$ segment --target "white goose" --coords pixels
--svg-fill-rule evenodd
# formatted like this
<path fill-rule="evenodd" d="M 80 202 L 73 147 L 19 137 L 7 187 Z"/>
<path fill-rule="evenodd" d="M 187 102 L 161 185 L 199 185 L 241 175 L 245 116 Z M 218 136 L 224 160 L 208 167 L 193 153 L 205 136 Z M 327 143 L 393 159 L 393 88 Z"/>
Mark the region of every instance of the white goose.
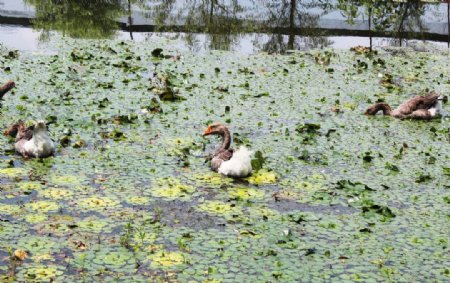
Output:
<path fill-rule="evenodd" d="M 44 121 L 38 121 L 34 126 L 30 127 L 26 127 L 24 122 L 20 121 L 17 125 L 17 132 L 15 146 L 16 151 L 24 157 L 27 158 L 31 157 L 42 158 L 48 157 L 54 154 L 55 148 L 54 144 L 50 137 L 49 137 L 46 125 Z"/>
<path fill-rule="evenodd" d="M 213 155 L 211 162 L 211 169 L 217 172 L 230 177 L 239 178 L 245 177 L 251 174 L 252 168 L 250 155 L 251 156 L 252 152 L 242 145 L 237 151 L 230 149 L 231 139 L 230 133 L 227 127 L 220 123 L 213 123 L 204 131 L 203 136 L 210 135 L 220 135 L 222 138 L 222 143 L 220 147 Z"/>

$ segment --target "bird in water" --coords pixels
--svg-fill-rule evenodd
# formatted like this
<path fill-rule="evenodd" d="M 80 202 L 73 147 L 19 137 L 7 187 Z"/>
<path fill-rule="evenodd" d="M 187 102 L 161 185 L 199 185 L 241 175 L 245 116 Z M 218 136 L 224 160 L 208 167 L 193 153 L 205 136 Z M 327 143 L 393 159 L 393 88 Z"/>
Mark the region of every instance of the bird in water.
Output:
<path fill-rule="evenodd" d="M 44 121 L 40 120 L 34 125 L 27 128 L 23 121 L 19 121 L 19 122 L 10 126 L 4 133 L 5 136 L 15 137 L 15 148 L 17 152 L 21 155 L 26 158 L 43 158 L 48 157 L 54 154 L 55 148 L 54 144 L 48 134 L 47 127 Z"/>
<path fill-rule="evenodd" d="M 396 118 L 405 119 L 409 118 L 414 119 L 428 120 L 439 116 L 442 108 L 442 104 L 443 96 L 440 95 L 433 91 L 424 96 L 416 96 L 410 99 L 403 103 L 393 110 L 388 104 L 383 102 L 375 104 L 371 106 L 366 110 L 365 115 L 375 115 L 378 111 L 382 110 L 384 115 L 389 115 Z"/>
<path fill-rule="evenodd" d="M 221 145 L 212 156 L 211 163 L 211 168 L 212 170 L 227 176 L 237 178 L 241 178 L 250 175 L 252 168 L 250 155 L 251 156 L 252 152 L 243 146 L 236 150 L 230 149 L 231 141 L 231 136 L 229 130 L 225 125 L 216 122 L 208 126 L 206 130 L 204 131 L 203 136 L 212 135 L 218 135 L 222 137 L 222 141 Z"/>
<path fill-rule="evenodd" d="M 13 88 L 15 87 L 15 83 L 12 81 L 8 81 L 0 87 L 0 99 L 2 99 L 5 94 Z"/>

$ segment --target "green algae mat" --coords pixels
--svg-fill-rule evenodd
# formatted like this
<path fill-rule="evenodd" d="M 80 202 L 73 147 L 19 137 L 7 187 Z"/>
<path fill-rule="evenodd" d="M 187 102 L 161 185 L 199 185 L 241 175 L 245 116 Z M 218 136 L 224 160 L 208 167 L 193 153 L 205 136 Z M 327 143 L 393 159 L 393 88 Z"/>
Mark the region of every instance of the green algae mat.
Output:
<path fill-rule="evenodd" d="M 276 55 L 267 54 L 245 55 L 216 51 L 197 54 L 177 49 L 175 41 L 156 41 L 149 43 L 74 40 L 60 42 L 53 53 L 26 53 L 0 48 L 0 80 L 14 79 L 18 86 L 1 101 L 0 124 L 2 129 L 20 118 L 30 123 L 45 118 L 58 149 L 55 156 L 44 160 L 25 160 L 15 154 L 13 140 L 2 136 L 0 140 L 0 282 L 448 282 L 450 278 L 450 156 L 448 104 L 444 104 L 444 117 L 430 121 L 403 121 L 381 116 L 367 117 L 362 114 L 369 104 L 382 100 L 397 105 L 412 95 L 432 90 L 448 95 L 450 91 L 450 53 L 441 51 L 429 53 L 393 48 L 370 53 L 365 50 L 322 50 Z M 245 145 L 254 151 L 254 173 L 246 179 L 236 180 L 211 172 L 204 158 L 220 141 L 215 138 L 203 139 L 201 133 L 213 120 L 227 123 L 233 132 L 234 146 Z"/>

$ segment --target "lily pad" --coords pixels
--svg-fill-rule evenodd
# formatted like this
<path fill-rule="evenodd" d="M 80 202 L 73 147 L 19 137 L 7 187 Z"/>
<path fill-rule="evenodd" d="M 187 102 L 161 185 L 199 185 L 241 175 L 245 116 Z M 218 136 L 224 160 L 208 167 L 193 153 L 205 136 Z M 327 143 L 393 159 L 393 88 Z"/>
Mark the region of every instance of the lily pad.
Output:
<path fill-rule="evenodd" d="M 249 177 L 247 179 L 249 183 L 259 185 L 275 183 L 277 180 L 277 175 L 272 171 L 264 170 L 264 169 L 254 173 Z"/>
<path fill-rule="evenodd" d="M 184 264 L 186 260 L 184 254 L 179 252 L 163 251 L 159 251 L 154 254 L 149 255 L 148 258 L 152 261 L 151 265 L 155 268 L 170 268 L 176 266 L 178 266 Z"/>
<path fill-rule="evenodd" d="M 24 177 L 27 175 L 27 171 L 23 168 L 1 168 L 0 171 L 0 176 L 6 177 L 9 178 Z"/>
<path fill-rule="evenodd" d="M 229 188 L 228 191 L 229 195 L 234 198 L 241 200 L 246 200 L 244 201 L 260 199 L 264 197 L 264 191 L 251 188 L 239 187 L 237 188 Z"/>

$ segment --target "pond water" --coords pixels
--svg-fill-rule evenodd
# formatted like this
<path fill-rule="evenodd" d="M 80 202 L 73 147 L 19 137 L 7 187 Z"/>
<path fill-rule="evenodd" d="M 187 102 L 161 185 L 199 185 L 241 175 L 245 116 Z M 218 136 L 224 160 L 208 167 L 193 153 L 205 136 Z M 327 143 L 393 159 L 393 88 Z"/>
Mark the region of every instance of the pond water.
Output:
<path fill-rule="evenodd" d="M 402 3 L 392 4 L 382 1 L 372 6 L 364 1 L 250 1 L 180 1 L 97 0 L 93 1 L 65 1 L 3 0 L 0 4 L 0 41 L 13 48 L 32 50 L 40 48 L 48 49 L 50 45 L 44 43 L 50 42 L 55 31 L 66 36 L 80 38 L 117 38 L 144 41 L 151 40 L 155 37 L 170 38 L 181 38 L 180 44 L 193 51 L 216 49 L 248 53 L 263 51 L 274 52 L 284 52 L 289 49 L 305 50 L 324 47 L 345 48 L 356 45 L 384 46 L 389 45 L 407 45 L 410 39 L 428 40 L 442 46 L 448 46 L 448 4 L 440 3 Z"/>

